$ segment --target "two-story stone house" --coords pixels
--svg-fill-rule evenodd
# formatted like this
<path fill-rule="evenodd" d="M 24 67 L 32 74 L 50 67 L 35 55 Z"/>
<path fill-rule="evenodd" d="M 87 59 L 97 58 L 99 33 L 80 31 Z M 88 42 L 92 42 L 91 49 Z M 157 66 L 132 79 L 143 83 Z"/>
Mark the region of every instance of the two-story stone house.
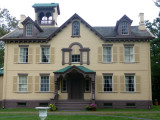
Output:
<path fill-rule="evenodd" d="M 1 40 L 5 41 L 5 57 L 3 81 L 3 92 L 1 100 L 0 98 L 1 103 L 4 108 L 27 107 L 46 106 L 51 103 L 54 103 L 60 109 L 85 109 L 85 106 L 91 103 L 96 103 L 99 108 L 143 108 L 147 109 L 152 107 L 151 81 L 150 58 L 150 40 L 153 39 L 153 35 L 145 28 L 144 23 L 143 13 L 140 14 L 140 26 L 131 26 L 132 20 L 125 15 L 117 21 L 116 25 L 111 27 L 94 27 L 90 25 L 83 19 L 79 15 L 75 14 L 59 27 L 56 27 L 57 23 L 57 18 L 60 13 L 59 4 L 55 3 L 49 4 L 34 4 L 33 7 L 35 10 L 35 22 L 29 17 L 21 16 L 21 23 L 17 29 L 1 38 Z"/>

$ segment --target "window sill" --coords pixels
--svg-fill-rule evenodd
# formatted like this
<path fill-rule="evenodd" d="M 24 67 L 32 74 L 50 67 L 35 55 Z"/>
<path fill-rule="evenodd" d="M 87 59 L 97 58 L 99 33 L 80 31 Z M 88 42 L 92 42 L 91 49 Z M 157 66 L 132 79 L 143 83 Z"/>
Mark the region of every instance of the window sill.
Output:
<path fill-rule="evenodd" d="M 25 63 L 17 63 L 20 64 L 32 64 L 27 62 Z"/>
<path fill-rule="evenodd" d="M 126 92 L 120 92 L 123 93 L 129 93 L 130 94 L 139 93 L 141 92 L 130 92 L 124 91 Z"/>
<path fill-rule="evenodd" d="M 42 62 L 38 64 L 52 64 L 48 62 L 49 63 L 45 62 L 47 63 L 44 62 Z"/>
<path fill-rule="evenodd" d="M 113 64 L 115 62 L 102 62 L 102 64 Z"/>
<path fill-rule="evenodd" d="M 37 93 L 53 93 L 55 92 L 47 91 L 49 92 L 44 92 L 38 91 L 40 92 L 34 92 Z"/>
<path fill-rule="evenodd" d="M 80 36 L 73 36 L 73 35 L 70 37 L 75 38 L 80 38 L 82 36 L 78 35 Z"/>
<path fill-rule="evenodd" d="M 17 93 L 22 94 L 33 93 L 31 92 L 27 92 L 29 91 L 25 92 L 14 92 Z"/>

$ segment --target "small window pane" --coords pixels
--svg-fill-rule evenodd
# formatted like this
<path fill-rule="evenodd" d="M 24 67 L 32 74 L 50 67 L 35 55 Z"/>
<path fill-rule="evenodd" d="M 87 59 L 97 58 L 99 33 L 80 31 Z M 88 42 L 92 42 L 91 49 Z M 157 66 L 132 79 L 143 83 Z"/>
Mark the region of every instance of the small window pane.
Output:
<path fill-rule="evenodd" d="M 19 61 L 21 63 L 27 63 L 28 61 L 28 48 L 20 48 Z"/>
<path fill-rule="evenodd" d="M 26 27 L 26 36 L 32 36 L 32 24 L 27 24 Z"/>
<path fill-rule="evenodd" d="M 72 55 L 72 62 L 76 62 L 74 63 L 80 62 L 80 55 Z"/>
<path fill-rule="evenodd" d="M 104 63 L 108 63 L 112 62 L 112 47 L 103 47 L 103 61 Z"/>
<path fill-rule="evenodd" d="M 129 92 L 134 92 L 134 76 L 125 76 L 125 83 L 126 91 Z"/>
<path fill-rule="evenodd" d="M 80 30 L 79 21 L 78 23 L 77 21 L 73 23 L 73 36 L 79 36 Z"/>
<path fill-rule="evenodd" d="M 41 92 L 48 92 L 49 90 L 49 76 L 41 76 Z"/>
<path fill-rule="evenodd" d="M 104 91 L 112 91 L 112 76 L 103 76 L 104 82 Z"/>
<path fill-rule="evenodd" d="M 122 34 L 124 35 L 128 34 L 128 22 L 122 22 Z"/>
<path fill-rule="evenodd" d="M 41 48 L 41 62 L 48 63 L 49 63 L 50 57 L 50 51 L 49 53 L 50 49 L 51 48 L 46 47 L 42 47 L 44 48 Z"/>
<path fill-rule="evenodd" d="M 27 81 L 27 76 L 19 76 L 19 92 L 27 92 L 27 86 L 28 88 Z"/>

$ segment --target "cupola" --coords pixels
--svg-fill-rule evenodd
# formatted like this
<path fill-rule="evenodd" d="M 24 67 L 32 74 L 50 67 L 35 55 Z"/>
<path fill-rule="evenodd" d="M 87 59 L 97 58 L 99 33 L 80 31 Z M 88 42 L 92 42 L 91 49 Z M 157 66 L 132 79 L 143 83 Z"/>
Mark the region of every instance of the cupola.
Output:
<path fill-rule="evenodd" d="M 32 6 L 35 10 L 35 22 L 41 26 L 56 26 L 57 24 L 57 18 L 59 14 L 60 16 L 60 12 L 59 5 L 58 3 L 37 3 Z"/>

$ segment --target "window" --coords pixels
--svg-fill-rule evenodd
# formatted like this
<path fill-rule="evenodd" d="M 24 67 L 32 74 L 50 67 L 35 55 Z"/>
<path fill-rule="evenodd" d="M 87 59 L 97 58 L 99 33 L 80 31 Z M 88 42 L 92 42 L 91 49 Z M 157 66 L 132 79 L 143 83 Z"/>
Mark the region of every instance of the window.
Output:
<path fill-rule="evenodd" d="M 103 47 L 103 61 L 104 63 L 108 63 L 112 62 L 112 47 Z"/>
<path fill-rule="evenodd" d="M 75 23 L 74 21 L 72 25 L 73 29 L 72 27 L 73 30 L 72 33 L 73 31 L 72 35 L 75 36 L 80 36 L 80 25 L 78 21 L 75 21 Z"/>
<path fill-rule="evenodd" d="M 50 49 L 49 47 L 42 47 L 41 50 L 41 62 L 44 63 L 49 63 L 50 61 L 49 62 L 50 56 L 50 51 L 49 53 Z"/>
<path fill-rule="evenodd" d="M 85 92 L 90 92 L 90 78 L 88 76 L 85 80 Z"/>
<path fill-rule="evenodd" d="M 127 35 L 128 33 L 128 22 L 122 22 L 122 35 Z"/>
<path fill-rule="evenodd" d="M 133 46 L 126 46 L 125 49 L 125 62 L 134 62 L 134 55 L 133 50 Z"/>
<path fill-rule="evenodd" d="M 30 23 L 26 25 L 26 36 L 32 36 L 32 23 L 31 25 Z"/>
<path fill-rule="evenodd" d="M 133 88 L 135 87 L 134 84 L 134 76 L 125 76 L 125 87 L 127 92 L 134 92 L 135 89 Z"/>
<path fill-rule="evenodd" d="M 18 102 L 17 105 L 19 107 L 26 107 L 26 102 Z"/>
<path fill-rule="evenodd" d="M 41 92 L 48 92 L 49 90 L 49 76 L 41 76 Z"/>
<path fill-rule="evenodd" d="M 104 91 L 108 91 L 108 92 L 112 91 L 112 76 L 103 76 L 104 84 Z"/>
<path fill-rule="evenodd" d="M 112 107 L 112 103 L 104 103 L 104 105 L 102 106 L 107 107 Z"/>
<path fill-rule="evenodd" d="M 72 55 L 72 62 L 77 63 L 81 62 L 80 61 L 80 55 L 79 54 L 76 54 Z"/>
<path fill-rule="evenodd" d="M 62 92 L 67 92 L 67 79 L 62 79 Z"/>
<path fill-rule="evenodd" d="M 27 84 L 27 76 L 25 75 L 20 75 L 19 78 L 19 92 L 27 92 L 28 85 Z"/>
<path fill-rule="evenodd" d="M 28 61 L 28 48 L 21 47 L 20 49 L 19 62 L 22 63 L 27 63 Z"/>

